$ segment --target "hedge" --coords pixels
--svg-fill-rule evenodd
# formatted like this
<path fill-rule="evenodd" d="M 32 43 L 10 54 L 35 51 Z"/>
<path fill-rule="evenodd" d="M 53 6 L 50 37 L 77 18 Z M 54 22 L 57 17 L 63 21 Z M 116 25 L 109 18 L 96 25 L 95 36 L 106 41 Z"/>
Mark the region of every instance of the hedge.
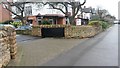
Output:
<path fill-rule="evenodd" d="M 109 26 L 109 24 L 107 22 L 103 21 L 90 21 L 88 25 L 94 26 L 99 27 L 97 26 L 102 26 L 102 28 L 103 30 L 108 28 Z"/>

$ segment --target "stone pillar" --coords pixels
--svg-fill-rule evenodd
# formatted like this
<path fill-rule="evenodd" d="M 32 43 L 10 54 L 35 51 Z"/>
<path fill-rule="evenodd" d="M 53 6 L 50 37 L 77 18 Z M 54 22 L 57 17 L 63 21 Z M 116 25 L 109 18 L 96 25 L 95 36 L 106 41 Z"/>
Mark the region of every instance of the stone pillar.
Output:
<path fill-rule="evenodd" d="M 65 38 L 71 38 L 72 32 L 71 28 L 73 27 L 69 26 L 66 26 L 64 30 Z"/>
<path fill-rule="evenodd" d="M 32 34 L 30 35 L 35 36 L 41 36 L 41 29 L 39 25 L 37 26 L 33 26 L 32 30 Z"/>
<path fill-rule="evenodd" d="M 15 59 L 16 57 L 17 50 L 16 37 L 16 33 L 14 29 L 9 27 L 5 27 L 1 29 L 0 32 L 0 68 L 3 66 L 6 66 L 9 62 L 11 59 Z"/>
<path fill-rule="evenodd" d="M 7 32 L 9 38 L 10 50 L 11 59 L 15 59 L 17 54 L 17 49 L 16 36 L 16 32 L 13 28 L 9 28 L 8 27 Z"/>
<path fill-rule="evenodd" d="M 4 29 L 7 33 L 8 39 L 9 39 L 8 43 L 10 46 L 10 53 L 11 59 L 15 59 L 17 54 L 17 48 L 16 37 L 16 33 L 15 29 L 14 29 L 10 27 L 5 27 Z"/>
<path fill-rule="evenodd" d="M 15 59 L 16 58 L 17 50 L 16 35 L 16 32 L 14 30 L 9 37 L 10 50 L 11 58 L 11 59 Z"/>
<path fill-rule="evenodd" d="M 3 66 L 5 66 L 9 63 L 10 59 L 10 45 L 8 44 L 9 42 L 8 43 L 9 40 L 6 32 L 5 31 L 1 31 L 0 29 L 0 68 Z"/>

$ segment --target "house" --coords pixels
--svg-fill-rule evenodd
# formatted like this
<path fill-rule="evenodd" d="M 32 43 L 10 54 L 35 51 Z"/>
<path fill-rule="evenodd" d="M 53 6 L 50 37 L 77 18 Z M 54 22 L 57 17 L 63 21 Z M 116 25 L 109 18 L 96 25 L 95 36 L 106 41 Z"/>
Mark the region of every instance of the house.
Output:
<path fill-rule="evenodd" d="M 11 14 L 5 7 L 3 4 L 0 4 L 0 22 L 4 22 L 12 19 Z M 9 7 L 9 6 L 8 5 L 8 7 Z"/>
<path fill-rule="evenodd" d="M 70 24 L 69 20 L 70 19 L 66 17 L 68 19 L 65 19 L 64 15 L 65 16 L 66 15 L 59 10 L 55 9 L 54 9 L 49 5 L 48 4 L 46 5 L 38 4 L 40 5 L 30 4 L 25 4 L 25 7 L 24 16 L 29 18 L 28 19 L 29 24 L 37 25 L 42 23 L 40 22 L 42 21 L 41 18 L 45 18 L 44 19 L 46 18 L 50 20 L 51 24 L 66 24 L 66 20 L 67 20 L 67 23 Z M 67 6 L 69 13 L 69 15 L 72 15 L 72 9 L 70 5 L 68 5 L 68 8 Z M 66 11 L 64 5 L 59 4 L 59 5 L 56 6 L 62 9 L 64 10 L 62 11 Z M 87 18 L 87 15 L 90 15 L 86 13 L 89 13 L 87 12 L 83 14 L 83 18 Z M 86 8 L 86 9 L 88 12 L 89 10 L 90 12 L 90 8 Z M 40 12 L 41 16 L 37 16 L 37 14 L 39 14 Z M 80 11 L 77 13 L 80 14 Z M 77 17 L 78 16 L 74 17 L 77 18 Z M 88 11 L 87 9 L 88 9 L 89 9 Z"/>
<path fill-rule="evenodd" d="M 26 4 L 25 7 L 25 11 L 24 15 L 27 16 L 32 16 L 36 15 L 40 13 L 41 15 L 50 14 L 57 14 L 64 15 L 61 11 L 54 9 L 50 8 L 52 7 L 48 5 L 39 4 L 39 5 L 30 4 L 32 5 L 29 4 Z M 65 8 L 60 6 L 60 5 L 57 7 L 60 7 L 64 9 Z M 39 6 L 39 7 L 38 8 L 38 6 Z"/>
<path fill-rule="evenodd" d="M 52 25 L 59 24 L 65 25 L 66 24 L 66 20 L 65 16 L 58 14 L 47 14 L 43 15 L 37 14 L 39 15 L 31 16 L 26 17 L 28 18 L 28 22 L 29 24 L 38 25 L 42 25 L 44 20 L 48 21 L 49 24 L 54 24 Z"/>

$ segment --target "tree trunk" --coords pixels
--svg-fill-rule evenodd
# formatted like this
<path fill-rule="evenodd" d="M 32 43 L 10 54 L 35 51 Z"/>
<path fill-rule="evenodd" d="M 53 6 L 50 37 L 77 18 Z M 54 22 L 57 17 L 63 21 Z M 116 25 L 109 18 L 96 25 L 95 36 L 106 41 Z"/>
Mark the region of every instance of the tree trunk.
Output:
<path fill-rule="evenodd" d="M 23 19 L 21 21 L 24 26 L 25 24 L 25 23 Z"/>
<path fill-rule="evenodd" d="M 70 21 L 72 25 L 75 25 L 75 15 L 76 17 L 75 12 L 75 6 L 72 6 L 72 16 L 70 17 Z"/>
<path fill-rule="evenodd" d="M 24 17 L 22 17 L 20 16 L 19 18 L 22 23 L 22 25 L 25 25 Z"/>
<path fill-rule="evenodd" d="M 71 24 L 74 25 L 75 25 L 75 17 L 73 16 L 72 15 L 69 19 Z"/>

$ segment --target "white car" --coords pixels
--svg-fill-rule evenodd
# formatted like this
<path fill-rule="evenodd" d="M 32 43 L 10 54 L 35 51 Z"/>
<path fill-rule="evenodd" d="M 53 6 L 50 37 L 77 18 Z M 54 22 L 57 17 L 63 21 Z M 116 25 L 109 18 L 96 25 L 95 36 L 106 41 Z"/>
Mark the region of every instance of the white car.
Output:
<path fill-rule="evenodd" d="M 120 21 L 114 21 L 114 24 L 120 24 Z"/>
<path fill-rule="evenodd" d="M 15 29 L 16 28 L 12 25 L 8 24 L 1 24 L 6 27 L 11 27 Z"/>
<path fill-rule="evenodd" d="M 30 26 L 19 26 L 19 27 L 15 29 L 17 30 L 31 30 L 33 28 Z"/>
<path fill-rule="evenodd" d="M 15 29 L 15 27 L 14 26 L 9 24 L 5 24 L 4 26 L 11 27 Z"/>

